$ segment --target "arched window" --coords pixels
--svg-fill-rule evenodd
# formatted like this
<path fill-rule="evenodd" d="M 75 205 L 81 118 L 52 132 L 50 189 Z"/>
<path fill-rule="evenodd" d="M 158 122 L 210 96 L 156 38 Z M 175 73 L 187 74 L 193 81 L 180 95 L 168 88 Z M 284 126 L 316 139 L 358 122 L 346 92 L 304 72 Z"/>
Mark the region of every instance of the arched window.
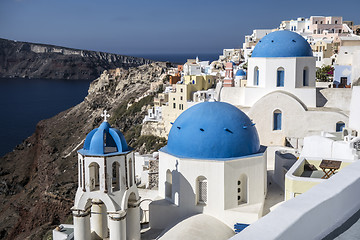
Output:
<path fill-rule="evenodd" d="M 336 132 L 341 132 L 345 126 L 345 123 L 341 121 L 340 121 L 336 123 Z"/>
<path fill-rule="evenodd" d="M 83 182 L 82 179 L 83 181 L 82 174 L 82 167 L 81 158 L 79 161 L 79 187 L 83 188 L 81 187 L 83 186 Z"/>
<path fill-rule="evenodd" d="M 280 67 L 277 70 L 277 87 L 284 87 L 284 68 Z"/>
<path fill-rule="evenodd" d="M 303 70 L 303 86 L 309 86 L 309 78 L 308 73 L 309 75 L 308 67 L 305 67 Z"/>
<path fill-rule="evenodd" d="M 112 191 L 116 191 L 120 190 L 120 173 L 119 169 L 120 165 L 118 162 L 114 162 L 112 165 Z"/>
<path fill-rule="evenodd" d="M 256 66 L 254 69 L 254 86 L 258 86 L 259 84 L 259 68 Z"/>
<path fill-rule="evenodd" d="M 237 197 L 238 205 L 243 204 L 248 202 L 247 190 L 248 186 L 248 177 L 244 174 L 242 174 L 237 182 Z"/>
<path fill-rule="evenodd" d="M 100 189 L 99 169 L 100 168 L 98 164 L 94 162 L 89 165 L 89 175 L 90 191 L 96 191 Z"/>
<path fill-rule="evenodd" d="M 132 186 L 134 182 L 133 167 L 133 162 L 131 158 L 130 158 L 128 162 L 129 166 L 129 187 L 130 187 Z"/>
<path fill-rule="evenodd" d="M 171 199 L 172 197 L 172 173 L 169 169 L 166 171 L 166 175 L 165 190 L 165 195 L 166 197 Z"/>
<path fill-rule="evenodd" d="M 199 204 L 206 204 L 207 202 L 207 179 L 203 176 L 199 176 L 197 179 L 197 199 Z"/>
<path fill-rule="evenodd" d="M 273 130 L 281 130 L 282 128 L 282 112 L 279 110 L 275 110 L 273 114 Z"/>

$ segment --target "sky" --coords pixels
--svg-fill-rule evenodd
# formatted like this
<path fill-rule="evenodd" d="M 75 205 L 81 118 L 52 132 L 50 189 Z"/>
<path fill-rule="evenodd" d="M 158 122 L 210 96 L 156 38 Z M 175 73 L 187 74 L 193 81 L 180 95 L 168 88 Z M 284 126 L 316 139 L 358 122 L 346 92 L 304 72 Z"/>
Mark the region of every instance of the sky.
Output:
<path fill-rule="evenodd" d="M 205 0 L 185 0 L 179 1 L 167 0 L 7 0 L 0 0 L 0 38 L 22 41 L 57 45 L 66 47 L 130 55 L 166 54 L 187 53 L 221 53 L 223 48 L 234 48 L 241 47 L 244 40 L 244 36 L 252 33 L 252 29 L 277 28 L 282 20 L 290 20 L 299 17 L 322 16 L 343 16 L 343 20 L 352 20 L 356 24 L 360 24 L 360 0 L 344 0 L 340 1 L 330 0 L 325 1 L 303 0 L 299 1 L 287 0 L 258 0 L 254 1 L 234 0 L 221 1 Z"/>

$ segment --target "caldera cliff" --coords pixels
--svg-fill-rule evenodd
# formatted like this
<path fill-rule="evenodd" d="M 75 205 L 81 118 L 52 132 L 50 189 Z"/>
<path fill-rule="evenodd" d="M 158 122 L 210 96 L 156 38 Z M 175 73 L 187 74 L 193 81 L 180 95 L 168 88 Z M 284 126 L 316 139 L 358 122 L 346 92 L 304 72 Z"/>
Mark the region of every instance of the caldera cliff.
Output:
<path fill-rule="evenodd" d="M 18 77 L 23 78 L 60 79 L 86 79 L 91 80 L 97 78 L 105 69 L 113 69 L 119 67 L 126 69 L 132 67 L 148 64 L 155 61 L 142 58 L 128 56 L 94 51 L 82 50 L 43 44 L 13 41 L 0 38 L 0 78 L 14 78 Z"/>

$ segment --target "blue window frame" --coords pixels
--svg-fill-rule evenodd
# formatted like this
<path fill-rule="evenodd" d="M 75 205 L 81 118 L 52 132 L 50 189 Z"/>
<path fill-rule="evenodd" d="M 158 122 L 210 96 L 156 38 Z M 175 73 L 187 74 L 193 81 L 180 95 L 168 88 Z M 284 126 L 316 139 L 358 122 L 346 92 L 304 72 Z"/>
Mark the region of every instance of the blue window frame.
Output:
<path fill-rule="evenodd" d="M 336 125 L 336 132 L 342 132 L 343 128 L 345 127 L 345 123 L 341 121 L 339 122 L 337 122 Z"/>
<path fill-rule="evenodd" d="M 273 119 L 273 130 L 281 130 L 282 120 L 282 114 L 280 110 L 276 110 L 275 112 L 274 110 Z"/>
<path fill-rule="evenodd" d="M 277 70 L 277 87 L 284 87 L 284 69 L 280 68 Z"/>

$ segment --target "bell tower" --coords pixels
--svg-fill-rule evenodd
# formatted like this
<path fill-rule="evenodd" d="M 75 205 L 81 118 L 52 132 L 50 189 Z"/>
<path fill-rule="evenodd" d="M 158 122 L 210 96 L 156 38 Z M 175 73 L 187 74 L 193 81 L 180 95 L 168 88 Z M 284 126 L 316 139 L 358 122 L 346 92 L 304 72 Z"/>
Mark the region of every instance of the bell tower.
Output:
<path fill-rule="evenodd" d="M 72 209 L 74 222 L 74 234 L 75 240 L 101 239 L 108 238 L 111 240 L 140 239 L 140 210 L 139 205 L 140 199 L 135 182 L 134 173 L 134 154 L 131 149 L 127 144 L 123 134 L 117 129 L 111 127 L 107 121 L 108 115 L 106 109 L 101 116 L 105 118 L 100 126 L 89 133 L 86 138 L 82 149 L 78 151 L 78 188 L 76 193 L 74 205 Z"/>

